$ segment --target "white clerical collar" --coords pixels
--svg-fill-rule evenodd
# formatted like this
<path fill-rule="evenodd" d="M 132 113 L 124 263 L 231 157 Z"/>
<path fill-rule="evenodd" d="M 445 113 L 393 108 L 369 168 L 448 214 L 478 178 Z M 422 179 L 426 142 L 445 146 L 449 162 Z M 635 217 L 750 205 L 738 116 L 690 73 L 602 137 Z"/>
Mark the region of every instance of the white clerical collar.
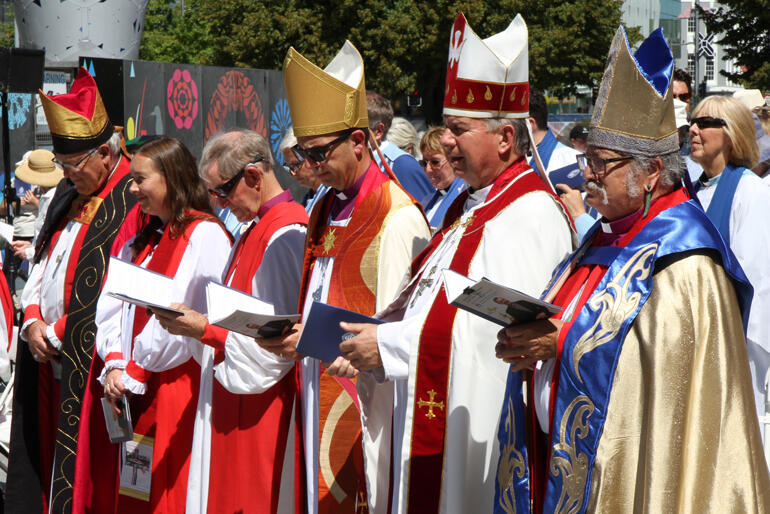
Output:
<path fill-rule="evenodd" d="M 347 195 L 342 191 L 336 191 L 335 189 L 335 195 L 338 199 L 343 200 L 343 201 L 348 199 Z"/>

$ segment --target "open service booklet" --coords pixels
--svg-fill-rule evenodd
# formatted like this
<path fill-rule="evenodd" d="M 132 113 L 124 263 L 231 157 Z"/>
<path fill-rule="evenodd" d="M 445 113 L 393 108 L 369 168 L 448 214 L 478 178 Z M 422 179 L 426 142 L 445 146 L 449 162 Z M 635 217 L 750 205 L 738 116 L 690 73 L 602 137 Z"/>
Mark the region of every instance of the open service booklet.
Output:
<path fill-rule="evenodd" d="M 285 327 L 293 325 L 300 318 L 300 314 L 275 314 L 273 306 L 241 291 L 213 282 L 209 282 L 206 287 L 208 317 L 211 324 L 219 326 L 228 330 L 252 337 L 273 337 L 281 334 Z"/>
<path fill-rule="evenodd" d="M 450 304 L 479 316 L 501 326 L 509 326 L 513 324 L 528 322 L 540 317 L 548 317 L 560 311 L 561 308 L 510 288 L 495 283 L 485 278 L 478 281 L 473 280 L 463 275 L 445 268 L 442 272 L 447 298 Z"/>
<path fill-rule="evenodd" d="M 172 299 L 173 279 L 164 275 L 148 270 L 129 262 L 111 256 L 108 271 L 108 275 L 102 292 L 117 299 L 145 308 L 176 314 L 184 314 L 179 310 L 167 307 L 178 300 Z"/>

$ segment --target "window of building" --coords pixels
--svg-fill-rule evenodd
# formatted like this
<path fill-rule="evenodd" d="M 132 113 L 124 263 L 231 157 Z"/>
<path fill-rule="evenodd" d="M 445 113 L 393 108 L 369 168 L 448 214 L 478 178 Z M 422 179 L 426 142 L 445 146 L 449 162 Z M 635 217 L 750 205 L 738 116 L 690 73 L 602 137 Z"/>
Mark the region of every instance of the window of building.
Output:
<path fill-rule="evenodd" d="M 696 20 L 695 15 L 692 11 L 688 20 L 688 32 L 692 33 L 696 32 Z"/>
<path fill-rule="evenodd" d="M 708 80 L 713 80 L 714 78 L 714 58 L 712 57 L 706 57 L 706 67 L 705 78 Z"/>
<path fill-rule="evenodd" d="M 695 59 L 695 55 L 694 53 L 690 53 L 689 55 L 688 53 L 688 73 L 689 73 L 691 77 L 695 77 L 695 67 L 696 63 Z"/>

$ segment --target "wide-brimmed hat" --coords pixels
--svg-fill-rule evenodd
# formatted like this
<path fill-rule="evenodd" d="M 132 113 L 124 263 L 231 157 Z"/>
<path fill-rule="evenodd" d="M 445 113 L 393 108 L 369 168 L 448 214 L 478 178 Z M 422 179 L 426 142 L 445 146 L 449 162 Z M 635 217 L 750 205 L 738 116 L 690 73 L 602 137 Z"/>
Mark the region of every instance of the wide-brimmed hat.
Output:
<path fill-rule="evenodd" d="M 63 177 L 63 171 L 59 166 L 54 163 L 54 154 L 50 151 L 42 149 L 28 152 L 28 156 L 19 163 L 15 171 L 15 175 L 18 179 L 28 183 L 44 187 L 53 187 L 57 185 Z"/>

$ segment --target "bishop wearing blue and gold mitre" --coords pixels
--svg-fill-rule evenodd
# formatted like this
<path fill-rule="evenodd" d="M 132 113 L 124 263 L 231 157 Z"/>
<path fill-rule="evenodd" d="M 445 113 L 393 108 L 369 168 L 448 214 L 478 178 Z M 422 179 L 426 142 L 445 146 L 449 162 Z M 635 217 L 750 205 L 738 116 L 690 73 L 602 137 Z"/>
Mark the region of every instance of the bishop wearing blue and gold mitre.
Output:
<path fill-rule="evenodd" d="M 735 258 L 701 208 L 682 185 L 683 167 L 679 157 L 671 87 L 673 56 L 660 30 L 654 31 L 633 55 L 622 26 L 613 40 L 591 123 L 586 154 L 577 156 L 586 181 L 586 201 L 602 215 L 579 249 L 558 267 L 543 297 L 563 308 L 554 318 L 502 329 L 495 352 L 516 370 L 534 366 L 533 386 L 526 408 L 511 372 L 499 430 L 500 451 L 494 512 L 577 512 L 766 512 L 770 507 L 770 479 L 763 455 L 752 391 L 744 333 L 750 307 L 751 287 Z"/>

